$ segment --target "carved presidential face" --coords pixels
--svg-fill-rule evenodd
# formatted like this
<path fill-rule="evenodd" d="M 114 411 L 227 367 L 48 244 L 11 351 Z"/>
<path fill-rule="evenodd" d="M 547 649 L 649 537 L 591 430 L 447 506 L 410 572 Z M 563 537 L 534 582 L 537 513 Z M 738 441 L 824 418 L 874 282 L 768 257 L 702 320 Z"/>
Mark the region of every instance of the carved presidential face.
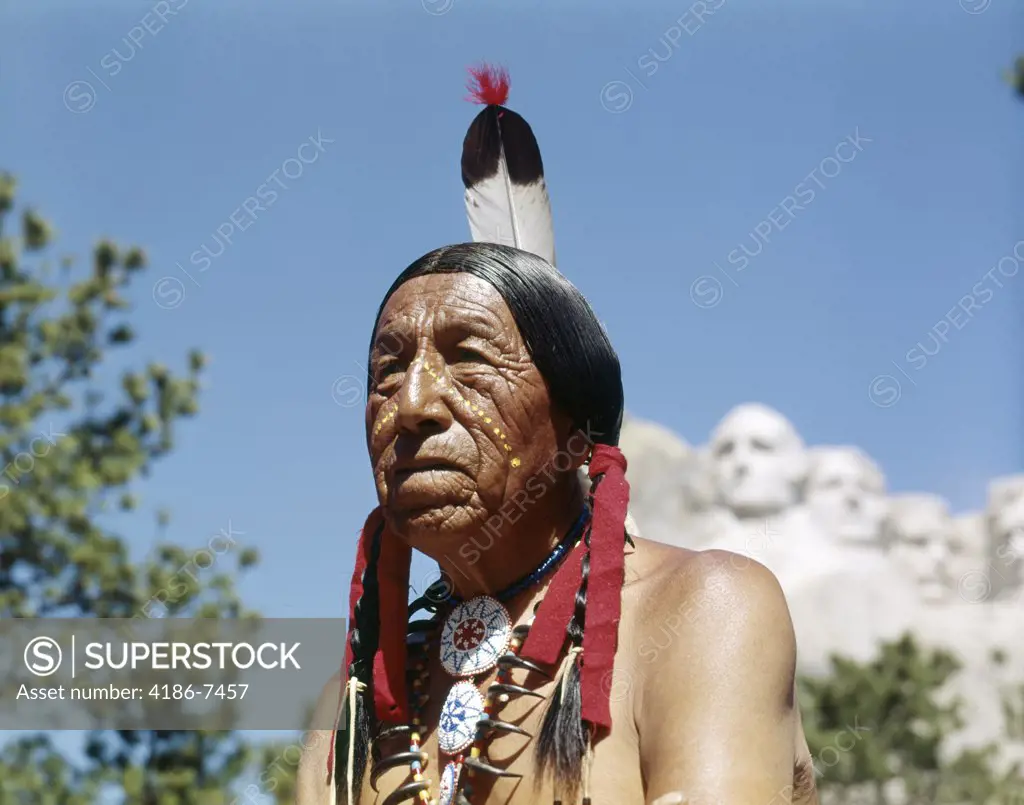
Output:
<path fill-rule="evenodd" d="M 812 516 L 818 525 L 829 534 L 845 542 L 882 547 L 882 527 L 888 510 L 884 477 L 878 467 L 858 449 L 851 447 L 825 447 L 813 449 L 810 453 L 811 459 L 805 491 L 805 501 Z"/>
<path fill-rule="evenodd" d="M 923 598 L 929 601 L 946 600 L 953 585 L 948 565 L 950 560 L 953 525 L 948 506 L 942 498 L 932 495 L 907 494 L 895 497 L 891 502 L 887 528 L 890 552 L 898 565 L 917 586 Z"/>
<path fill-rule="evenodd" d="M 391 296 L 380 315 L 370 359 L 371 390 L 366 409 L 368 447 L 378 495 L 392 529 L 431 556 L 444 547 L 445 539 L 479 533 L 489 518 L 510 500 L 535 502 L 512 520 L 543 515 L 544 506 L 558 502 L 539 490 L 571 478 L 588 453 L 579 434 L 574 434 L 567 419 L 553 409 L 543 377 L 532 361 L 508 307 L 493 287 L 466 273 L 443 273 L 417 277 L 405 283 Z M 552 456 L 570 454 L 575 461 L 572 467 L 552 468 Z"/>
<path fill-rule="evenodd" d="M 990 542 L 989 559 L 993 565 L 995 573 L 1001 575 L 1002 586 L 1015 586 L 1020 584 L 1024 559 L 1024 475 L 996 479 L 990 486 L 987 519 Z"/>
<path fill-rule="evenodd" d="M 741 517 L 758 517 L 776 514 L 796 502 L 798 489 L 805 471 L 804 447 L 794 428 L 782 415 L 764 406 L 749 404 L 734 408 L 722 421 L 712 435 L 710 448 L 713 471 L 719 502 Z"/>

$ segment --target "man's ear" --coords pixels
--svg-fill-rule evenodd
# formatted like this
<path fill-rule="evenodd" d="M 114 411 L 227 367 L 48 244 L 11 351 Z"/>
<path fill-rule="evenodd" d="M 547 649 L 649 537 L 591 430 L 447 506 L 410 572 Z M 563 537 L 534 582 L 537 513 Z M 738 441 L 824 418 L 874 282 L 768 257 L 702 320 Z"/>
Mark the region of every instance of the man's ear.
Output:
<path fill-rule="evenodd" d="M 580 469 L 589 459 L 592 452 L 593 446 L 584 428 L 573 425 L 569 428 L 565 444 L 565 448 L 572 461 L 572 467 L 576 470 Z"/>
<path fill-rule="evenodd" d="M 558 438 L 558 450 L 571 459 L 571 469 L 576 470 L 585 464 L 590 455 L 592 448 L 585 430 L 572 421 L 570 417 L 557 411 L 552 418 Z M 566 466 L 565 462 L 559 461 L 560 466 Z"/>

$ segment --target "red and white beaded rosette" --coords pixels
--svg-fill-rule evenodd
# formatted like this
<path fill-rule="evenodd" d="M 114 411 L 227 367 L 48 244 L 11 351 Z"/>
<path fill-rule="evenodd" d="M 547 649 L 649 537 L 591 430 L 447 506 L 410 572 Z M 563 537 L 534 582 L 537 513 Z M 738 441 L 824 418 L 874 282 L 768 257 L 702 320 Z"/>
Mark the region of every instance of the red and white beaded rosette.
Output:
<path fill-rule="evenodd" d="M 479 596 L 456 606 L 445 622 L 441 637 L 441 662 L 444 669 L 455 678 L 469 678 L 490 670 L 496 666 L 499 658 L 507 651 L 512 633 L 510 616 L 506 609 L 496 600 L 487 596 Z"/>

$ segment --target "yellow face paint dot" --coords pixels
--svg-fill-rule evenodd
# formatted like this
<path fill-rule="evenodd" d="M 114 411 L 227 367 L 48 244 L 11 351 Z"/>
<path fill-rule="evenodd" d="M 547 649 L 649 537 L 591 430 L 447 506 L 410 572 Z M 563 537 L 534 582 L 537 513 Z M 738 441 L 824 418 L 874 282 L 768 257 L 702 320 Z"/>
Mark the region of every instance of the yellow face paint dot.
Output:
<path fill-rule="evenodd" d="M 491 424 L 492 420 L 490 417 L 486 417 L 485 416 L 484 421 L 486 424 Z"/>
<path fill-rule="evenodd" d="M 511 446 L 507 444 L 504 444 L 503 446 L 506 451 L 509 452 L 512 450 Z"/>
<path fill-rule="evenodd" d="M 513 468 L 517 468 L 520 466 L 521 462 L 519 458 L 518 457 L 514 457 L 511 461 L 511 465 Z"/>
<path fill-rule="evenodd" d="M 497 428 L 497 427 L 493 429 L 493 433 L 496 435 L 500 435 L 500 428 Z"/>

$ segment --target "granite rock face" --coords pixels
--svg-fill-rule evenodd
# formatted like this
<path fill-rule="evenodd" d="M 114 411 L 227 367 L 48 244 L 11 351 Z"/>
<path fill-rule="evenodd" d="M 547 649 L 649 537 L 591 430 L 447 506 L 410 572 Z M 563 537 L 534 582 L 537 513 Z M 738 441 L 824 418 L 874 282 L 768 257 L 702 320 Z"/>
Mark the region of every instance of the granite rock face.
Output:
<path fill-rule="evenodd" d="M 833 652 L 864 662 L 873 657 L 879 644 L 910 630 L 924 646 L 946 648 L 958 656 L 964 667 L 946 693 L 964 698 L 967 724 L 946 749 L 950 752 L 1004 739 L 1003 692 L 1024 680 L 1024 474 L 991 480 L 986 511 L 954 513 L 944 499 L 931 493 L 890 494 L 881 467 L 854 445 L 806 445 L 795 426 L 779 412 L 758 403 L 745 403 L 729 411 L 703 442 L 693 445 L 663 426 L 629 417 L 624 425 L 620 444 L 628 460 L 632 515 L 645 538 L 693 549 L 721 548 L 755 559 L 773 571 L 786 594 L 798 640 L 798 660 L 802 673 L 823 674 Z M 1005 757 L 1024 757 L 1022 747 L 1006 745 Z"/>

